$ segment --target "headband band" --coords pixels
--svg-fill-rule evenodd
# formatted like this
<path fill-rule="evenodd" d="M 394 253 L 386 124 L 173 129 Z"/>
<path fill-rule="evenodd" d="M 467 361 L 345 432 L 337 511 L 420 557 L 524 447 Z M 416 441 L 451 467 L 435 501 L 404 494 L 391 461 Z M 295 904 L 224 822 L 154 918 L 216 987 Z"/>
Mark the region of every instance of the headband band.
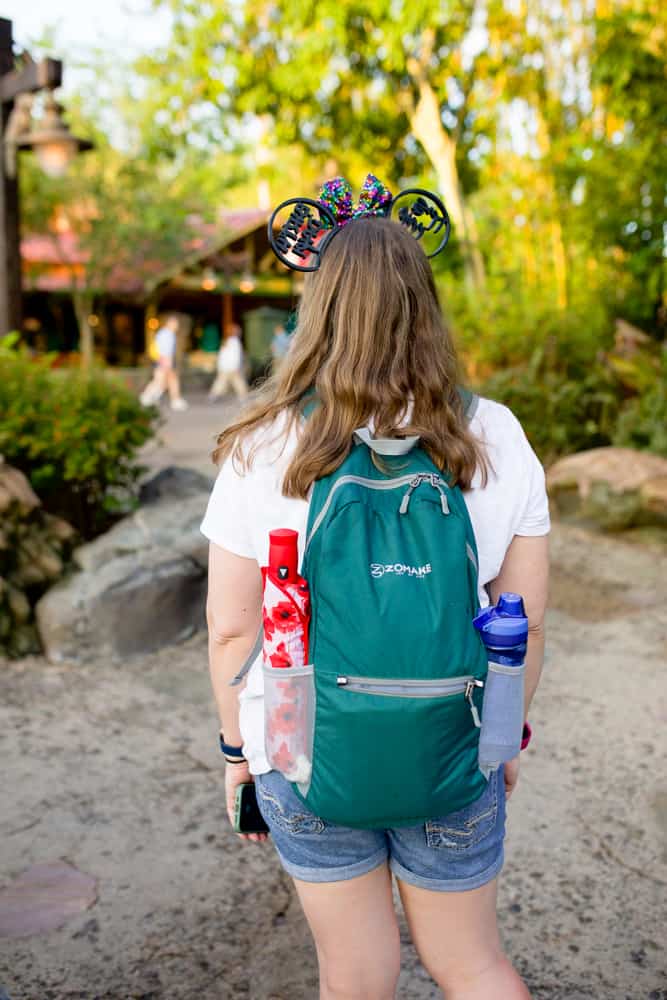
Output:
<path fill-rule="evenodd" d="M 364 182 L 358 203 L 354 207 L 351 186 L 344 178 L 338 177 L 325 183 L 319 199 L 291 198 L 281 203 L 273 212 L 268 223 L 268 237 L 271 248 L 282 263 L 293 270 L 308 272 L 316 271 L 328 244 L 338 231 L 349 222 L 374 216 L 389 217 L 403 226 L 420 242 L 428 233 L 439 238 L 434 249 L 425 254 L 432 259 L 445 248 L 452 230 L 449 216 L 441 199 L 431 192 L 417 188 L 406 189 L 394 197 L 381 181 L 370 173 Z M 279 223 L 279 215 L 292 205 L 287 219 Z"/>

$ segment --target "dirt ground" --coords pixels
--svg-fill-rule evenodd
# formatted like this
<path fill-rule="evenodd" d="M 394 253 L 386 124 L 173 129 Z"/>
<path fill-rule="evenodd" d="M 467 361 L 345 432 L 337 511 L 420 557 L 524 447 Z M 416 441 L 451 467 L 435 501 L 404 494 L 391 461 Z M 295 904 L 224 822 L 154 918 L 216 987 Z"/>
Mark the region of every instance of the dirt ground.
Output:
<path fill-rule="evenodd" d="M 1 883 L 6 883 L 37 862 L 64 859 L 97 879 L 98 900 L 93 907 L 50 933 L 0 943 L 0 998 L 15 1000 L 312 1000 L 317 997 L 317 974 L 310 937 L 290 886 L 270 846 L 240 842 L 225 819 L 215 713 L 209 691 L 204 636 L 199 634 L 183 645 L 119 664 L 102 661 L 83 666 L 51 665 L 39 657 L 0 665 L 0 732 L 2 771 L 0 830 Z M 663 679 L 667 653 L 665 549 L 634 547 L 559 524 L 553 534 L 554 568 L 547 659 L 543 682 L 531 712 L 535 740 L 523 757 L 521 783 L 509 807 L 507 858 L 500 884 L 500 920 L 505 944 L 537 1000 L 667 1000 L 665 929 L 667 882 L 666 691 Z M 441 996 L 418 962 L 402 922 L 403 970 L 397 995 L 400 1000 L 424 1000 Z"/>

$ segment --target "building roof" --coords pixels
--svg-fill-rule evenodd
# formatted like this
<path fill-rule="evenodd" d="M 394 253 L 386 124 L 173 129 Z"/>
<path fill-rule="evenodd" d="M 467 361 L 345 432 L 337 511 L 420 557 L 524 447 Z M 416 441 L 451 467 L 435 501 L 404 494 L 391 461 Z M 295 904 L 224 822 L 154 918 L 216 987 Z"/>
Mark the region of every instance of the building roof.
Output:
<path fill-rule="evenodd" d="M 137 255 L 135 262 L 120 264 L 112 269 L 105 281 L 105 288 L 95 290 L 114 294 L 134 296 L 153 289 L 178 274 L 187 267 L 192 268 L 199 262 L 261 228 L 265 227 L 270 215 L 268 210 L 249 208 L 221 212 L 216 223 L 207 223 L 193 216 L 190 233 L 184 241 L 180 255 L 169 265 Z M 61 233 L 28 234 L 21 241 L 22 272 L 25 290 L 52 292 L 63 292 L 86 287 L 86 268 L 89 258 L 88 252 L 81 246 L 75 232 L 66 231 Z"/>

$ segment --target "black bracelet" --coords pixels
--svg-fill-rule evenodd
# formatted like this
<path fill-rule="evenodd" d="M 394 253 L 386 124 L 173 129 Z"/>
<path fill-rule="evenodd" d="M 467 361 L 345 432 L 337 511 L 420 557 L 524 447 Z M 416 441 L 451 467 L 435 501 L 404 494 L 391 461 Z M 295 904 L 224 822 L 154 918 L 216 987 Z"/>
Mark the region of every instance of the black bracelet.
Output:
<path fill-rule="evenodd" d="M 226 762 L 230 764 L 247 764 L 247 761 L 245 757 L 238 757 L 233 759 L 224 754 Z"/>

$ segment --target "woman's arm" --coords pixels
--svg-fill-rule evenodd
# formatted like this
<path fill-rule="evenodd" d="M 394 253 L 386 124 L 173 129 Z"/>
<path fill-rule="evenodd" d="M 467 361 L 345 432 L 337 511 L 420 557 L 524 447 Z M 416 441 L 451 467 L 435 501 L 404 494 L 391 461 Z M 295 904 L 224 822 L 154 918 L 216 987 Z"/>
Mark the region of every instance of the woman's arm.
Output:
<path fill-rule="evenodd" d="M 261 621 L 262 597 L 262 580 L 256 560 L 238 556 L 212 543 L 209 550 L 209 572 L 207 610 L 207 618 L 209 633 L 209 669 L 222 732 L 227 743 L 238 747 L 242 743 L 239 722 L 238 696 L 244 685 L 230 687 L 230 683 L 244 663 L 254 644 Z M 227 810 L 231 822 L 233 818 L 235 789 L 239 784 L 252 780 L 247 764 L 228 764 L 225 776 Z M 263 840 L 265 835 L 248 835 L 248 839 Z"/>
<path fill-rule="evenodd" d="M 526 716 L 540 679 L 543 662 L 545 641 L 544 620 L 548 591 L 549 558 L 548 553 L 548 536 L 515 536 L 505 556 L 499 575 L 490 585 L 491 600 L 494 605 L 502 592 L 510 591 L 519 594 L 523 597 L 529 625 L 524 687 L 525 691 L 525 710 Z M 505 766 L 505 780 L 508 797 L 513 789 L 518 777 L 518 757 Z"/>

